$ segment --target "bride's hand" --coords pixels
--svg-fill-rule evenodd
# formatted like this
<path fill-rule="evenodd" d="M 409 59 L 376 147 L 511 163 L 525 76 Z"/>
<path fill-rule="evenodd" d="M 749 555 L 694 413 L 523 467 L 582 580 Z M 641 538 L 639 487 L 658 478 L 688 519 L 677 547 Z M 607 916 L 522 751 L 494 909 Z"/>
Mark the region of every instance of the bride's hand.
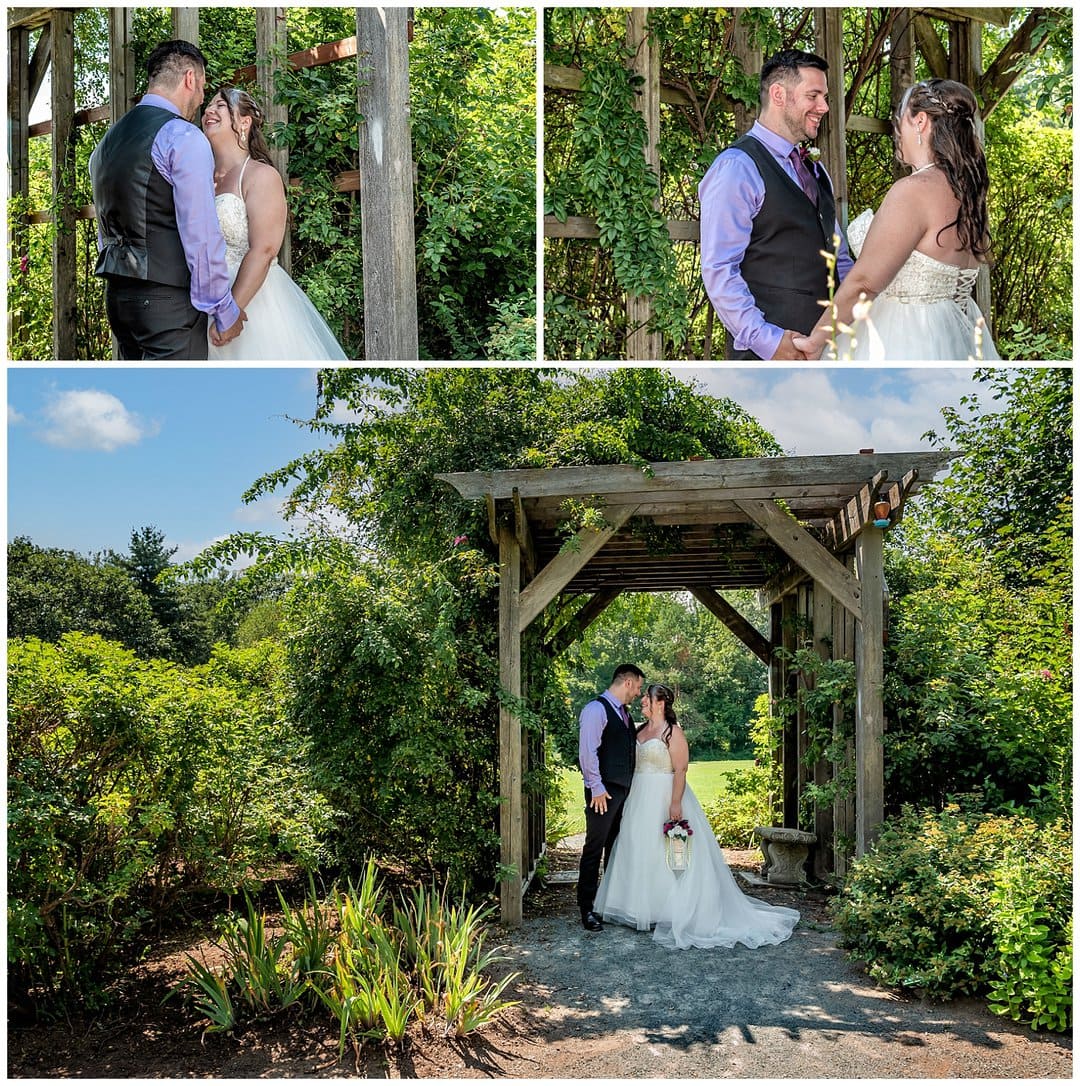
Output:
<path fill-rule="evenodd" d="M 807 360 L 815 360 L 819 359 L 824 349 L 824 344 L 819 343 L 809 336 L 802 336 L 797 334 L 792 337 L 792 342 L 795 348 L 803 353 Z"/>
<path fill-rule="evenodd" d="M 680 821 L 682 818 L 682 811 L 681 802 L 674 802 L 669 805 L 669 821 Z"/>

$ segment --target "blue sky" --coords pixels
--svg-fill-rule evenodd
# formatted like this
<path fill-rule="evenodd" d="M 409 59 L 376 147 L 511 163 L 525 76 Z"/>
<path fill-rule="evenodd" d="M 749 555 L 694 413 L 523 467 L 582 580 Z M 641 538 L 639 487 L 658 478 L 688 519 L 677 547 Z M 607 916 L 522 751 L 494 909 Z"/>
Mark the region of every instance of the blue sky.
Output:
<path fill-rule="evenodd" d="M 132 529 L 152 524 L 162 530 L 180 561 L 191 557 L 209 543 L 239 529 L 282 534 L 286 529 L 275 498 L 244 507 L 240 495 L 255 479 L 314 446 L 318 440 L 285 417 L 309 418 L 315 403 L 315 370 L 291 368 L 233 369 L 185 368 L 36 368 L 8 368 L 7 536 L 27 535 L 38 545 L 89 553 L 109 548 L 126 552 Z M 975 389 L 970 369 L 674 368 L 673 373 L 696 380 L 709 393 L 734 399 L 759 419 L 791 455 L 850 453 L 869 446 L 881 451 L 906 451 L 930 447 L 920 436 L 929 428 L 943 429 L 939 409 Z"/>

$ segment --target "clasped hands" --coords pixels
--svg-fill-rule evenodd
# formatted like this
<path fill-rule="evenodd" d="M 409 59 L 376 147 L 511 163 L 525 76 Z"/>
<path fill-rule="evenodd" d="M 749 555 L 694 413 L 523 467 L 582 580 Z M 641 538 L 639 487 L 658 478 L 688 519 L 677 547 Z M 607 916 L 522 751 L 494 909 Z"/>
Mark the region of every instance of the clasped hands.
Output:
<path fill-rule="evenodd" d="M 234 324 L 224 331 L 219 331 L 213 323 L 209 330 L 210 341 L 216 347 L 222 347 L 240 335 L 247 319 L 246 311 L 240 309 L 240 316 Z"/>
<path fill-rule="evenodd" d="M 797 360 L 802 361 L 819 359 L 824 345 L 819 345 L 810 337 L 791 330 L 785 330 L 772 360 Z"/>

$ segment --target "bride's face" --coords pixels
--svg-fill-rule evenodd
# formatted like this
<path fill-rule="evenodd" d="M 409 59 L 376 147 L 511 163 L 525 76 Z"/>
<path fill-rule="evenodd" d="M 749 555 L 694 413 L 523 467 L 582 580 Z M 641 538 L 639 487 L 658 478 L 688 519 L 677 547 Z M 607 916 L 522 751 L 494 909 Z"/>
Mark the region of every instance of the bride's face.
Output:
<path fill-rule="evenodd" d="M 212 141 L 223 132 L 232 134 L 232 127 L 231 116 L 226 102 L 220 94 L 216 94 L 205 108 L 202 119 L 202 128 L 208 139 Z"/>

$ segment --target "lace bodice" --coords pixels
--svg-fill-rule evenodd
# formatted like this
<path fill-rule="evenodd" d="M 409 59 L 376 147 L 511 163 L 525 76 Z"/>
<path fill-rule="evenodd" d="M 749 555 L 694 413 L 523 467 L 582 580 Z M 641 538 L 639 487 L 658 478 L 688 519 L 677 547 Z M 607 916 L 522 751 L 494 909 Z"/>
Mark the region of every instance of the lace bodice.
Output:
<path fill-rule="evenodd" d="M 926 304 L 946 300 L 962 304 L 970 297 L 978 274 L 978 268 L 964 269 L 946 263 L 915 250 L 882 294 L 899 302 Z M 867 209 L 849 224 L 847 234 L 851 250 L 857 258 L 860 253 L 871 224 L 873 212 Z"/>
<path fill-rule="evenodd" d="M 661 738 L 657 737 L 638 745 L 636 755 L 635 773 L 648 773 L 669 774 L 673 772 L 673 768 L 668 748 Z"/>
<path fill-rule="evenodd" d="M 250 157 L 241 169 L 237 184 L 238 193 L 228 192 L 217 195 L 215 199 L 215 206 L 220 226 L 226 245 L 226 260 L 232 278 L 250 247 L 247 210 L 241 194 L 243 175 Z M 277 263 L 276 256 L 270 263 Z"/>

